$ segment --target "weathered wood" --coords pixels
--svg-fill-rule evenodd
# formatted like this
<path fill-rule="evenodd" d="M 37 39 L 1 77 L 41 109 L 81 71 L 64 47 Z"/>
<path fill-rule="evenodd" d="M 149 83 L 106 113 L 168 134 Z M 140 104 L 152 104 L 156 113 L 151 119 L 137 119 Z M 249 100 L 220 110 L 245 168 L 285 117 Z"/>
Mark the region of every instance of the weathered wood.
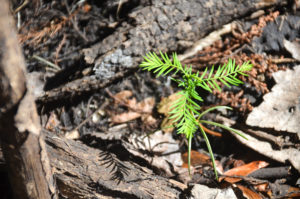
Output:
<path fill-rule="evenodd" d="M 70 140 L 56 136 L 46 131 L 46 141 L 50 159 L 56 178 L 59 190 L 62 195 L 67 198 L 139 198 L 147 199 L 148 198 L 179 198 L 180 194 L 183 194 L 183 189 L 184 185 L 180 186 L 181 183 L 175 183 L 168 179 L 155 175 L 151 170 L 130 161 L 122 161 L 115 155 L 96 148 L 92 148 L 78 141 Z"/>
<path fill-rule="evenodd" d="M 164 52 L 182 52 L 188 49 L 197 41 L 211 32 L 236 19 L 249 15 L 257 10 L 276 5 L 286 5 L 287 1 L 276 0 L 272 1 L 262 0 L 228 0 L 224 1 L 214 0 L 197 0 L 193 1 L 185 0 L 170 0 L 166 1 L 156 0 L 152 0 L 152 5 L 133 11 L 129 14 L 129 18 L 109 36 L 90 47 L 82 50 L 85 59 L 88 64 L 93 64 L 96 75 L 100 82 L 113 77 L 120 72 L 124 72 L 137 67 L 145 53 L 152 51 L 158 52 L 160 50 Z M 84 83 L 92 86 L 81 87 L 78 80 L 77 80 L 72 83 L 66 85 L 46 92 L 39 99 L 40 102 L 47 102 L 67 98 L 71 95 L 77 95 L 85 91 L 81 89 L 88 88 L 94 90 L 94 81 Z"/>
<path fill-rule="evenodd" d="M 84 199 L 93 198 L 163 198 L 177 198 L 184 195 L 184 190 L 188 187 L 179 182 L 155 175 L 150 169 L 140 166 L 134 162 L 122 161 L 115 155 L 100 149 L 92 148 L 79 141 L 70 140 L 60 137 L 49 132 L 44 132 L 47 149 L 50 161 L 60 195 L 66 198 L 86 198 Z M 5 169 L 5 163 L 0 150 L 0 162 L 2 162 L 2 170 Z"/>
<path fill-rule="evenodd" d="M 1 145 L 6 162 L 8 166 L 9 174 L 14 193 L 15 198 L 25 198 L 39 199 L 56 198 L 55 188 L 47 155 L 42 137 L 40 133 L 41 129 L 39 122 L 39 118 L 36 109 L 34 99 L 29 91 L 26 87 L 25 68 L 24 61 L 13 26 L 14 22 L 12 17 L 9 13 L 9 1 L 5 0 L 0 0 L 0 80 L 0 131 Z"/>

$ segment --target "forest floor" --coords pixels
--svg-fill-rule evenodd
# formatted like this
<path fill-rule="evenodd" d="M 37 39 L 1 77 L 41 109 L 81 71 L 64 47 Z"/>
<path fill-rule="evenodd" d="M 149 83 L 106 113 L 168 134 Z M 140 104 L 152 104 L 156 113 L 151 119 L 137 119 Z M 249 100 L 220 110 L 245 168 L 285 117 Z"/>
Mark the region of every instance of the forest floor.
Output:
<path fill-rule="evenodd" d="M 296 7 L 272 7 L 252 13 L 240 19 L 230 22 L 230 28 L 222 27 L 223 33 L 215 36 L 208 35 L 195 43 L 194 48 L 186 49 L 176 49 L 183 64 L 192 65 L 193 71 L 202 73 L 206 67 L 222 65 L 232 58 L 238 65 L 249 61 L 254 65 L 247 77 L 240 77 L 244 82 L 242 86 L 222 87 L 221 91 L 208 92 L 201 89 L 197 90 L 205 101 L 200 104 L 203 111 L 216 105 L 231 106 L 233 110 L 217 110 L 206 115 L 206 119 L 219 122 L 232 127 L 246 134 L 249 140 L 244 140 L 225 130 L 214 126 L 205 126 L 216 161 L 218 171 L 221 178 L 216 179 L 204 138 L 197 133 L 192 142 L 192 175 L 189 176 L 187 168 L 187 142 L 184 135 L 178 135 L 175 128 L 165 128 L 173 124 L 168 119 L 169 107 L 176 98 L 174 94 L 179 90 L 171 79 L 166 77 L 157 78 L 150 73 L 139 69 L 137 63 L 129 70 L 120 68 L 112 71 L 111 67 L 116 68 L 113 62 L 96 68 L 94 62 L 87 60 L 86 50 L 113 34 L 115 30 L 127 23 L 134 26 L 134 19 L 128 13 L 151 4 L 147 1 L 115 1 L 35 1 L 14 6 L 19 41 L 22 46 L 27 66 L 29 83 L 34 89 L 42 125 L 45 130 L 59 136 L 80 141 L 91 147 L 96 147 L 97 138 L 107 141 L 104 148 L 118 156 L 123 154 L 120 150 L 127 150 L 132 156 L 144 159 L 158 175 L 178 181 L 192 188 L 198 189 L 190 191 L 196 199 L 199 190 L 204 190 L 200 185 L 206 185 L 212 192 L 219 189 L 223 197 L 233 197 L 223 190 L 233 190 L 235 198 L 300 198 L 300 141 L 300 85 L 299 73 L 300 51 L 300 18 Z M 115 149 L 114 144 L 125 146 L 121 149 Z M 118 52 L 114 52 L 115 59 L 120 59 Z M 0 191 L 0 194 L 9 198 L 9 194 Z M 91 81 L 89 86 L 84 87 L 85 81 Z M 2 189 L 7 186 L 5 182 L 1 182 Z M 75 88 L 72 92 L 63 92 Z"/>

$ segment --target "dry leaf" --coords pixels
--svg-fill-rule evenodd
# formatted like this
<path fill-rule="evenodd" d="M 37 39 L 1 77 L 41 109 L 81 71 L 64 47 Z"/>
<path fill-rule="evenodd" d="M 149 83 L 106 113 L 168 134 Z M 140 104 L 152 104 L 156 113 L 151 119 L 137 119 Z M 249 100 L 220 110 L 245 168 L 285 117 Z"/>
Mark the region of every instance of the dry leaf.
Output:
<path fill-rule="evenodd" d="M 299 61 L 300 61 L 300 46 L 299 39 L 297 39 L 292 42 L 289 41 L 284 39 L 283 42 L 284 46 L 286 49 L 286 50 L 290 52 L 293 58 Z"/>
<path fill-rule="evenodd" d="M 272 88 L 272 91 L 264 96 L 264 102 L 254 109 L 249 115 L 246 121 L 247 124 L 251 126 L 256 126 L 264 128 L 273 128 L 278 131 L 286 131 L 300 134 L 300 95 L 300 64 L 292 70 L 283 71 L 279 71 L 273 74 L 273 76 L 277 84 Z"/>
<path fill-rule="evenodd" d="M 191 192 L 191 197 L 189 198 L 200 199 L 237 199 L 237 198 L 234 192 L 231 187 L 224 189 L 211 188 L 204 185 L 199 184 L 195 184 L 192 189 Z"/>
<path fill-rule="evenodd" d="M 123 123 L 139 118 L 141 115 L 141 114 L 136 112 L 130 111 L 129 112 L 123 113 L 116 115 L 115 114 L 112 118 L 111 116 L 111 122 L 116 124 Z"/>
<path fill-rule="evenodd" d="M 152 97 L 148 97 L 150 98 L 147 98 L 137 104 L 136 109 L 137 110 L 143 113 L 152 113 L 152 111 L 154 107 L 155 103 L 155 99 Z"/>
<path fill-rule="evenodd" d="M 170 119 L 167 117 L 165 117 L 162 122 L 161 125 L 161 130 L 162 128 L 163 132 L 168 133 L 172 133 L 175 127 L 174 126 L 174 119 Z"/>
<path fill-rule="evenodd" d="M 194 150 L 191 150 L 191 166 L 206 165 L 211 165 L 211 162 L 210 157 L 205 154 L 199 152 Z M 184 168 L 188 168 L 188 153 L 186 152 L 187 153 L 183 153 L 182 156 L 183 163 L 182 167 Z"/>
<path fill-rule="evenodd" d="M 116 94 L 114 96 L 115 99 L 121 101 L 126 102 L 130 96 L 131 97 L 133 95 L 132 91 L 127 90 L 123 90 Z"/>
<path fill-rule="evenodd" d="M 157 122 L 156 121 L 153 117 L 147 118 L 151 114 L 155 104 L 155 99 L 152 97 L 147 98 L 142 101 L 138 103 L 136 102 L 136 98 L 130 99 L 126 99 L 133 94 L 129 91 L 121 91 L 113 97 L 117 97 L 117 100 L 120 100 L 129 107 L 130 107 L 131 110 L 127 112 L 115 115 L 111 117 L 111 122 L 116 124 L 123 123 L 136 119 L 142 116 L 144 116 L 143 118 L 148 120 L 146 120 L 149 125 L 153 125 Z"/>
<path fill-rule="evenodd" d="M 298 149 L 294 148 L 289 148 L 277 150 L 272 147 L 271 143 L 270 143 L 266 141 L 262 141 L 252 136 L 246 134 L 247 140 L 233 133 L 232 135 L 236 137 L 243 145 L 247 146 L 255 151 L 264 155 L 274 160 L 278 161 L 282 163 L 286 163 L 287 159 L 300 173 L 300 152 Z"/>
<path fill-rule="evenodd" d="M 246 176 L 255 171 L 261 168 L 268 166 L 268 163 L 264 161 L 253 161 L 253 162 L 243 165 L 242 166 L 231 169 L 225 172 L 224 175 L 229 176 Z M 241 180 L 240 178 L 220 177 L 219 180 L 220 181 L 224 179 L 224 180 L 228 182 L 233 183 L 237 182 Z"/>
<path fill-rule="evenodd" d="M 170 108 L 174 102 L 175 101 L 180 98 L 180 95 L 177 93 L 175 93 L 165 98 L 164 97 L 158 105 L 157 108 L 158 108 L 158 112 L 165 115 L 165 117 L 162 122 L 161 124 L 161 128 L 165 133 L 169 133 L 173 132 L 174 128 L 173 126 L 175 118 L 171 119 L 169 119 L 169 113 L 171 110 Z"/>
<path fill-rule="evenodd" d="M 137 103 L 136 98 L 131 98 L 133 99 L 128 99 L 125 104 L 129 107 L 134 110 L 136 109 Z"/>
<path fill-rule="evenodd" d="M 147 115 L 146 114 L 142 115 L 141 119 L 144 124 L 148 126 L 154 127 L 158 127 L 155 125 L 157 124 L 157 120 L 151 115 Z"/>
<path fill-rule="evenodd" d="M 241 185 L 237 185 L 237 186 L 242 192 L 244 197 L 246 197 L 248 199 L 262 199 L 262 197 L 257 193 Z"/>
<path fill-rule="evenodd" d="M 300 188 L 296 187 L 291 187 L 288 189 L 288 193 L 286 197 L 289 198 L 300 198 Z"/>
<path fill-rule="evenodd" d="M 287 131 L 293 133 L 297 133 L 298 137 L 300 137 L 300 89 L 300 65 L 294 67 L 294 70 L 279 71 L 273 74 L 274 79 L 277 84 L 272 88 L 272 92 L 265 95 L 264 98 L 264 102 L 254 109 L 249 115 L 246 121 L 247 124 L 251 126 L 256 126 L 264 128 L 273 128 L 278 131 Z M 274 149 L 270 143 L 263 141 L 251 136 L 247 136 L 249 140 L 245 142 L 237 137 L 242 143 L 267 156 L 280 162 L 285 163 L 288 159 L 296 169 L 300 172 L 300 153 L 298 148 L 283 148 L 279 150 Z"/>
<path fill-rule="evenodd" d="M 262 192 L 266 192 L 266 194 L 269 190 L 269 184 L 267 181 L 266 183 L 258 184 L 259 185 L 254 185 L 254 188 L 258 191 Z"/>
<path fill-rule="evenodd" d="M 164 170 L 168 176 L 173 176 L 174 174 L 173 170 L 178 171 L 178 170 L 182 164 L 182 160 L 180 152 L 178 143 L 174 140 L 171 134 L 167 134 L 160 131 L 156 132 L 147 136 L 143 136 L 145 135 L 140 136 L 136 134 L 131 134 L 128 139 L 129 146 L 126 146 L 127 150 L 136 156 L 143 158 L 155 167 L 160 168 Z M 153 155 L 148 155 L 151 153 L 146 153 L 141 151 L 148 151 L 155 154 Z"/>
<path fill-rule="evenodd" d="M 165 115 L 166 116 L 168 116 L 170 111 L 172 110 L 170 108 L 174 102 L 175 101 L 180 98 L 180 95 L 177 93 L 175 93 L 171 95 L 166 98 L 162 98 L 161 102 L 158 104 L 157 109 L 158 107 L 158 112 Z"/>

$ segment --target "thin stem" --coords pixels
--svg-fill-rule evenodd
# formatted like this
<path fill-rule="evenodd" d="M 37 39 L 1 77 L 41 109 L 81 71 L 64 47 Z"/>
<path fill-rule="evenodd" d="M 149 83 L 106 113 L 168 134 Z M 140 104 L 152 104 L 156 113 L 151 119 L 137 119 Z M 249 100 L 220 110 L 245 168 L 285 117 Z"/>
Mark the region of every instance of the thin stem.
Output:
<path fill-rule="evenodd" d="M 215 160 L 212 149 L 211 150 L 211 146 L 208 138 L 205 132 L 201 126 L 202 125 L 199 125 L 201 132 L 205 140 L 208 150 L 210 154 L 214 170 L 215 175 L 217 180 L 218 180 L 218 173 L 217 173 Z"/>
<path fill-rule="evenodd" d="M 231 131 L 242 137 L 247 140 L 249 139 L 242 133 L 230 127 L 228 127 L 222 124 L 210 121 L 204 120 L 199 120 L 200 123 L 205 123 L 216 126 L 220 127 L 229 131 Z"/>
<path fill-rule="evenodd" d="M 188 143 L 188 171 L 191 178 L 191 171 L 190 167 L 191 163 L 191 150 L 192 140 L 192 136 L 193 135 L 189 136 Z"/>

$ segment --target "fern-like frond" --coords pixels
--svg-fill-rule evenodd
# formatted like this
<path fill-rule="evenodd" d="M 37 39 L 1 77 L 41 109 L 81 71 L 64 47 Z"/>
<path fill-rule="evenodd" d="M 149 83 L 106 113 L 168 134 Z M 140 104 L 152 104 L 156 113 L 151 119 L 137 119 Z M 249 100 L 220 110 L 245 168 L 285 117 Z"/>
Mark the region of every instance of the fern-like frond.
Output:
<path fill-rule="evenodd" d="M 144 60 L 140 65 L 143 69 L 144 70 L 152 71 L 157 74 L 157 78 L 158 77 L 162 75 L 164 76 L 168 74 L 173 71 L 175 71 L 176 74 L 179 70 L 180 71 L 183 73 L 185 72 L 178 58 L 176 53 L 173 53 L 172 57 L 173 61 L 173 63 L 170 59 L 166 53 L 165 54 L 160 51 L 160 54 L 161 58 L 159 58 L 157 54 L 149 52 L 144 58 Z"/>
<path fill-rule="evenodd" d="M 227 64 L 226 62 L 223 66 L 219 66 L 217 70 L 215 71 L 213 65 L 210 71 L 206 68 L 202 75 L 199 78 L 199 74 L 192 74 L 192 76 L 191 77 L 197 81 L 197 86 L 199 86 L 208 91 L 211 92 L 216 89 L 221 90 L 220 85 L 219 87 L 218 83 L 221 83 L 229 87 L 231 86 L 229 85 L 237 85 L 244 83 L 236 77 L 238 74 L 246 76 L 248 75 L 243 72 L 250 71 L 253 65 L 249 63 L 251 62 L 246 62 L 241 65 L 237 65 L 236 66 L 235 61 L 229 60 Z"/>
<path fill-rule="evenodd" d="M 184 90 L 180 92 L 177 94 L 181 97 L 175 101 L 172 106 L 171 105 L 172 110 L 170 113 L 170 119 L 174 119 L 174 123 L 178 122 L 176 125 L 178 133 L 179 134 L 184 134 L 188 138 L 193 135 L 197 128 L 197 122 L 195 118 L 195 114 L 201 114 L 197 111 L 201 108 L 200 107 L 191 97 L 188 91 Z"/>

